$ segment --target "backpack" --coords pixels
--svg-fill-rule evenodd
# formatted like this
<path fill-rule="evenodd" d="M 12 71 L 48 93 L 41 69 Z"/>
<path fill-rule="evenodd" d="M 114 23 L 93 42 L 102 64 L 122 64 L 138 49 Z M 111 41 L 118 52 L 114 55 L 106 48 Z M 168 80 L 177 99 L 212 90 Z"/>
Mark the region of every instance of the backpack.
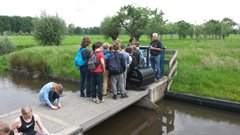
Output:
<path fill-rule="evenodd" d="M 130 56 L 132 57 L 132 61 L 129 67 L 131 68 L 129 69 L 136 69 L 138 65 L 138 62 L 136 56 L 135 57 L 132 53 Z"/>
<path fill-rule="evenodd" d="M 108 59 L 108 70 L 110 75 L 115 75 L 123 73 L 125 64 L 125 62 L 122 62 L 121 59 L 121 55 L 123 56 L 122 59 L 123 60 L 124 60 L 124 56 L 121 54 L 117 52 L 115 52 L 111 54 Z"/>
<path fill-rule="evenodd" d="M 85 60 L 83 60 L 82 53 L 85 49 L 86 51 L 86 48 L 80 49 L 80 47 L 77 53 L 74 61 L 74 65 L 78 67 L 79 67 L 83 66 L 86 62 L 86 58 Z"/>
<path fill-rule="evenodd" d="M 98 64 L 98 53 L 94 52 L 93 52 L 88 61 L 88 69 L 93 70 L 97 68 Z"/>

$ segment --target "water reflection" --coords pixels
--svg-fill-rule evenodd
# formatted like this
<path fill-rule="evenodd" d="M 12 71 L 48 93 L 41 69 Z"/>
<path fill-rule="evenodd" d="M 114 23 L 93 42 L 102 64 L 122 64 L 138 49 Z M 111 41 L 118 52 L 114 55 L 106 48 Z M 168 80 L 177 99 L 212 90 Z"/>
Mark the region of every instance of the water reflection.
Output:
<path fill-rule="evenodd" d="M 111 118 L 83 134 L 88 135 L 96 135 L 94 134 L 103 135 L 112 135 L 113 133 L 116 135 L 162 135 L 168 133 L 169 133 L 174 130 L 174 110 L 170 108 L 166 108 L 166 109 L 161 108 L 158 112 L 152 110 L 136 107 L 138 106 L 132 106 L 128 108 L 127 108 Z"/>
<path fill-rule="evenodd" d="M 239 135 L 240 131 L 240 118 L 238 113 L 231 112 L 195 105 L 164 99 L 158 103 L 159 109 L 158 111 L 150 110 L 134 106 L 130 106 L 130 107 L 124 110 L 100 124 L 86 132 L 85 135 L 110 135 L 114 134 L 119 135 L 165 135 L 167 134 L 174 135 L 224 135 L 228 134 L 235 135 Z"/>

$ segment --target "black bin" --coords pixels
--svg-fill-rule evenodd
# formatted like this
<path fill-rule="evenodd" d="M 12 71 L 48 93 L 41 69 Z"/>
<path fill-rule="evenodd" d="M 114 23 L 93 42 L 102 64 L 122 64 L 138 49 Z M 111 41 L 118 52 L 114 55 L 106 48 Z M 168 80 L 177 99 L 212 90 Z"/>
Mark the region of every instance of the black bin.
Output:
<path fill-rule="evenodd" d="M 141 87 L 143 87 L 152 83 L 154 83 L 155 75 L 155 74 L 154 70 L 150 67 L 146 67 L 146 68 L 135 69 L 130 71 L 127 75 L 127 88 L 133 87 L 137 88 L 138 91 Z"/>

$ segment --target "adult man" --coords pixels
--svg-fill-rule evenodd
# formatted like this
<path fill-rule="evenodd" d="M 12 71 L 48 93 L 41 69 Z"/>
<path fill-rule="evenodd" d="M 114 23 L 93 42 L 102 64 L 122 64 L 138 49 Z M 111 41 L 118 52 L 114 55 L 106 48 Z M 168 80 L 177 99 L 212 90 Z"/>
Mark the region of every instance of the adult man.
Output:
<path fill-rule="evenodd" d="M 151 54 L 150 59 L 151 65 L 153 69 L 155 72 L 155 82 L 159 82 L 159 79 L 164 76 L 161 76 L 160 61 L 161 51 L 163 51 L 163 47 L 162 43 L 158 40 L 158 35 L 157 33 L 153 33 L 152 36 L 152 40 L 149 47 L 150 53 Z"/>

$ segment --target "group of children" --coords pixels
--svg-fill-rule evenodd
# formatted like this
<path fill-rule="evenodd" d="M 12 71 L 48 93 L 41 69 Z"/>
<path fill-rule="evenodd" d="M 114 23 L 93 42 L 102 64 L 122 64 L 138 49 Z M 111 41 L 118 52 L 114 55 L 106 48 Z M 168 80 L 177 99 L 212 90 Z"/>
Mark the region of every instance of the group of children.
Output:
<path fill-rule="evenodd" d="M 80 73 L 80 97 L 85 98 L 92 98 L 93 102 L 98 103 L 103 102 L 103 96 L 107 95 L 107 91 L 109 90 L 113 92 L 113 99 L 116 100 L 119 92 L 121 96 L 119 97 L 124 98 L 128 97 L 126 90 L 126 80 L 128 71 L 138 67 L 140 62 L 140 58 L 144 56 L 139 50 L 139 44 L 137 41 L 136 43 L 132 42 L 129 44 L 127 48 L 121 44 L 120 38 L 115 40 L 111 46 L 109 43 L 105 43 L 97 42 L 92 45 L 92 51 L 86 49 L 91 43 L 90 37 L 84 37 L 80 45 L 80 50 L 85 49 L 81 52 L 83 59 L 87 61 L 85 64 L 79 67 Z M 98 60 L 96 68 L 94 69 L 89 68 L 90 63 L 91 59 L 95 54 Z M 86 93 L 84 89 L 85 81 L 86 83 Z"/>

